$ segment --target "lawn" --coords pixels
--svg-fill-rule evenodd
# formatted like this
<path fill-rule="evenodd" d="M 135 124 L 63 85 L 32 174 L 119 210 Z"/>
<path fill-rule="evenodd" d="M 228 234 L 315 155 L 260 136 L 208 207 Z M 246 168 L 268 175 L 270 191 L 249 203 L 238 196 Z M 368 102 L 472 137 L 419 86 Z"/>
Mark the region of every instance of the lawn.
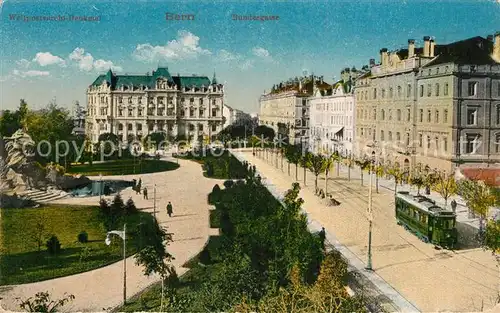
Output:
<path fill-rule="evenodd" d="M 122 243 L 121 239 L 114 236 L 110 247 L 105 244 L 106 231 L 103 218 L 98 207 L 52 205 L 47 207 L 16 209 L 1 209 L 0 254 L 0 285 L 20 284 L 45 280 L 78 273 L 101 267 L 123 259 Z M 138 212 L 122 218 L 119 225 L 126 221 L 128 230 L 133 230 L 135 225 L 141 222 L 152 222 L 151 214 Z M 45 246 L 46 239 L 49 234 L 56 234 L 61 244 L 61 252 L 56 256 L 49 255 Z M 44 239 L 40 252 L 34 238 L 39 220 L 44 226 Z M 82 231 L 87 231 L 89 243 L 79 243 L 76 236 Z M 127 254 L 132 256 L 136 251 L 134 240 L 127 240 Z M 86 255 L 85 248 L 91 249 L 90 253 Z"/>
<path fill-rule="evenodd" d="M 179 168 L 179 164 L 167 161 L 146 159 L 146 160 L 123 159 L 121 160 L 115 160 L 102 163 L 84 164 L 72 165 L 68 172 L 72 174 L 80 174 L 88 176 L 97 176 L 101 173 L 103 176 L 118 175 L 141 174 L 169 171 Z"/>

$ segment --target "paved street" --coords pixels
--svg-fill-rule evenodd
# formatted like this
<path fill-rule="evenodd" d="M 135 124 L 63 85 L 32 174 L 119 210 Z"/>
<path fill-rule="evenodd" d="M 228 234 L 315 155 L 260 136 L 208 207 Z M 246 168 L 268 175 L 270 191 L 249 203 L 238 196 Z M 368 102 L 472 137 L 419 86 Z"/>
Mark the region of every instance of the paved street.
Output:
<path fill-rule="evenodd" d="M 222 181 L 203 177 L 200 164 L 190 161 L 178 160 L 182 167 L 173 171 L 143 175 L 115 176 L 109 176 L 105 179 L 125 179 L 129 180 L 142 178 L 142 185 L 148 188 L 149 200 L 143 200 L 142 195 L 137 195 L 129 188 L 121 193 L 125 202 L 131 196 L 135 202 L 137 207 L 153 213 L 153 188 L 155 183 L 157 187 L 156 199 L 158 220 L 161 225 L 168 227 L 168 231 L 173 233 L 174 242 L 167 248 L 176 259 L 173 263 L 180 275 L 186 271 L 181 265 L 201 251 L 209 236 L 214 230 L 209 229 L 209 206 L 207 202 L 207 195 L 216 183 L 222 184 Z M 123 298 L 123 262 L 118 262 L 103 268 L 71 276 L 36 283 L 14 286 L 1 287 L 2 307 L 7 310 L 20 311 L 14 298 L 19 297 L 26 298 L 40 291 L 48 291 L 54 299 L 59 299 L 65 292 L 75 295 L 76 299 L 62 308 L 68 311 L 101 311 L 105 308 L 112 307 L 119 305 Z M 128 297 L 132 296 L 154 282 L 159 281 L 158 277 L 144 277 L 141 267 L 135 265 L 133 257 L 128 257 L 127 262 L 127 293 Z M 100 197 L 90 197 L 86 198 L 72 198 L 56 201 L 57 203 L 97 204 Z M 174 215 L 169 219 L 165 209 L 169 200 L 173 203 Z"/>
<path fill-rule="evenodd" d="M 492 308 L 497 295 L 499 279 L 495 261 L 491 253 L 478 249 L 451 251 L 434 249 L 433 245 L 424 243 L 395 223 L 393 191 L 380 187 L 380 194 L 373 192 L 373 205 L 374 219 L 372 248 L 374 270 L 379 275 L 407 299 L 413 303 L 423 312 L 448 311 L 480 311 L 484 305 L 484 309 Z M 308 172 L 306 182 L 308 187 L 301 191 L 301 196 L 305 201 L 304 208 L 310 217 L 320 223 L 354 254 L 362 260 L 366 260 L 368 237 L 368 222 L 366 216 L 368 192 L 366 176 L 364 187 L 361 187 L 359 172 L 351 173 L 351 181 L 347 180 L 346 174 L 341 172 L 338 178 L 335 170 L 330 175 L 328 189 L 341 204 L 336 207 L 329 207 L 314 195 L 314 176 Z M 285 160 L 282 172 L 280 159 L 278 168 L 270 162 L 254 157 L 251 152 L 242 152 L 245 159 L 257 166 L 257 168 L 281 193 L 290 188 L 295 178 L 295 165 L 291 165 L 290 177 L 287 173 L 287 164 Z M 324 175 L 321 175 L 318 183 L 320 188 L 324 188 Z M 299 168 L 299 181 L 302 187 L 303 169 Z"/>

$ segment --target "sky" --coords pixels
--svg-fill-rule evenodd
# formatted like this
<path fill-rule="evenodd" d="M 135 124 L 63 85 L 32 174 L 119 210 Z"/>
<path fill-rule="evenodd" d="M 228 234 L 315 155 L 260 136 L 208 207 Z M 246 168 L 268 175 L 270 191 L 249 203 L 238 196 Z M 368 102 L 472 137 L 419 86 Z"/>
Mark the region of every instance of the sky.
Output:
<path fill-rule="evenodd" d="M 218 81 L 225 84 L 225 103 L 249 113 L 258 112 L 258 98 L 275 84 L 293 77 L 314 73 L 330 83 L 339 78 L 342 68 L 355 66 L 359 69 L 373 57 L 379 62 L 379 49 L 384 48 L 391 50 L 406 48 L 408 39 L 415 39 L 417 46 L 421 46 L 423 36 L 433 36 L 438 45 L 477 36 L 486 36 L 500 30 L 500 0 L 451 0 L 429 1 L 425 0 L 293 1 L 116 1 L 88 1 L 84 0 L 34 1 L 0 0 L 0 109 L 15 109 L 23 97 L 32 108 L 43 107 L 54 99 L 59 105 L 71 108 L 76 100 L 86 106 L 86 89 L 98 76 L 111 68 L 117 74 L 144 74 L 165 65 L 172 75 L 204 75 L 211 79 L 215 71 Z M 234 15 L 278 16 L 274 20 L 234 20 Z M 166 20 L 166 13 L 194 16 L 194 20 Z M 76 20 L 72 17 L 88 16 L 95 20 Z M 37 19 L 33 16 L 44 16 L 47 20 Z M 53 20 L 62 16 L 67 20 Z"/>

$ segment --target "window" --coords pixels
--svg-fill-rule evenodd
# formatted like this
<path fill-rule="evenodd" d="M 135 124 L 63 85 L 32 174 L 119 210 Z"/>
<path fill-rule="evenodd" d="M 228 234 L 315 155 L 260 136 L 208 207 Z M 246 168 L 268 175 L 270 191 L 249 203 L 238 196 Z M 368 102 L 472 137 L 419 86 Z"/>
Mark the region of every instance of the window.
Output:
<path fill-rule="evenodd" d="M 413 85 L 409 84 L 407 86 L 407 97 L 410 97 L 412 92 L 412 86 Z"/>
<path fill-rule="evenodd" d="M 420 109 L 420 122 L 423 122 L 423 109 Z"/>
<path fill-rule="evenodd" d="M 435 149 L 438 150 L 439 148 L 439 138 L 437 137 L 435 137 Z"/>
<path fill-rule="evenodd" d="M 194 131 L 194 125 L 193 124 L 189 124 L 189 131 Z"/>
<path fill-rule="evenodd" d="M 203 100 L 201 97 L 199 100 L 199 104 L 202 105 L 203 105 Z"/>
<path fill-rule="evenodd" d="M 439 123 L 439 110 L 436 110 L 435 113 L 435 123 Z"/>
<path fill-rule="evenodd" d="M 423 135 L 421 134 L 419 134 L 419 147 L 422 147 L 423 145 Z"/>
<path fill-rule="evenodd" d="M 134 109 L 130 108 L 128 110 L 128 116 L 132 116 L 133 114 L 133 110 Z"/>
<path fill-rule="evenodd" d="M 419 91 L 420 97 L 422 97 L 424 96 L 424 86 L 422 85 L 420 85 L 420 93 Z"/>
<path fill-rule="evenodd" d="M 390 88 L 389 91 L 389 98 L 393 98 L 393 88 Z"/>
<path fill-rule="evenodd" d="M 216 109 L 212 109 L 212 117 L 216 117 L 217 115 L 217 110 Z"/>
<path fill-rule="evenodd" d="M 373 120 L 376 120 L 377 116 L 376 111 L 376 109 L 373 109 Z"/>
<path fill-rule="evenodd" d="M 119 96 L 118 101 L 120 104 L 124 102 L 123 101 L 122 97 L 120 97 Z"/>
<path fill-rule="evenodd" d="M 477 94 L 477 89 L 478 83 L 476 82 L 469 82 L 468 85 L 468 96 L 476 96 Z"/>
<path fill-rule="evenodd" d="M 130 131 L 134 130 L 133 129 L 133 125 L 132 124 L 128 124 L 127 126 L 127 130 Z"/>
<path fill-rule="evenodd" d="M 399 109 L 397 109 L 397 120 L 400 121 L 401 121 L 401 110 Z"/>
<path fill-rule="evenodd" d="M 137 124 L 136 128 L 137 128 L 138 131 L 142 131 L 142 124 Z"/>
<path fill-rule="evenodd" d="M 385 89 L 382 89 L 382 93 L 381 97 L 384 98 L 385 98 Z"/>
<path fill-rule="evenodd" d="M 131 104 L 132 104 L 132 97 L 128 97 L 128 103 Z"/>
<path fill-rule="evenodd" d="M 373 99 L 376 99 L 377 97 L 377 90 L 378 89 L 374 88 L 373 93 Z"/>
<path fill-rule="evenodd" d="M 399 141 L 401 140 L 400 133 L 401 132 L 397 132 L 396 135 L 396 140 Z"/>
<path fill-rule="evenodd" d="M 142 112 L 143 110 L 142 109 L 138 109 L 138 116 L 142 116 L 143 113 Z"/>
<path fill-rule="evenodd" d="M 466 153 L 475 153 L 475 150 L 477 135 L 471 134 L 467 134 L 466 137 Z"/>
<path fill-rule="evenodd" d="M 216 124 L 212 124 L 211 129 L 212 131 L 216 131 L 217 129 L 217 125 Z"/>
<path fill-rule="evenodd" d="M 381 111 L 381 119 L 384 120 L 385 120 L 385 111 L 383 108 Z"/>
<path fill-rule="evenodd" d="M 410 135 L 408 132 L 406 135 L 406 145 L 409 146 L 410 144 Z"/>
<path fill-rule="evenodd" d="M 495 147 L 495 151 L 496 153 L 500 153 L 500 133 L 497 133 L 495 136 L 495 143 L 494 141 Z"/>
<path fill-rule="evenodd" d="M 198 126 L 198 130 L 201 131 L 203 131 L 203 124 L 199 124 Z"/>
<path fill-rule="evenodd" d="M 427 122 L 430 123 L 431 121 L 431 110 L 427 110 Z"/>
<path fill-rule="evenodd" d="M 443 138 L 443 143 L 444 151 L 446 152 L 448 149 L 448 141 L 446 137 Z"/>
<path fill-rule="evenodd" d="M 123 124 L 119 124 L 118 126 L 118 130 L 121 131 L 123 131 Z"/>
<path fill-rule="evenodd" d="M 392 133 L 390 130 L 388 133 L 388 137 L 389 141 L 392 141 Z"/>
<path fill-rule="evenodd" d="M 499 124 L 500 124 L 500 104 L 497 104 L 496 109 L 496 123 Z M 500 84 L 499 85 L 500 87 Z"/>
<path fill-rule="evenodd" d="M 439 87 L 440 88 L 438 83 L 436 83 L 435 86 L 435 95 L 438 96 L 439 96 L 440 91 Z"/>
<path fill-rule="evenodd" d="M 407 109 L 407 121 L 409 122 L 411 119 L 411 110 L 409 109 Z"/>
<path fill-rule="evenodd" d="M 431 137 L 429 136 L 427 136 L 427 148 L 429 149 L 431 146 Z"/>
<path fill-rule="evenodd" d="M 443 118 L 443 122 L 447 123 L 448 121 L 448 111 L 446 108 L 444 111 Z"/>
<path fill-rule="evenodd" d="M 119 109 L 118 112 L 118 116 L 123 116 L 123 109 Z"/>
<path fill-rule="evenodd" d="M 397 95 L 400 99 L 402 91 L 402 87 L 401 86 L 397 86 Z"/>
<path fill-rule="evenodd" d="M 149 131 L 153 131 L 154 129 L 154 125 L 152 124 L 148 124 L 148 129 Z"/>
<path fill-rule="evenodd" d="M 199 117 L 204 117 L 204 110 L 203 109 L 199 109 Z"/>
<path fill-rule="evenodd" d="M 381 130 L 380 139 L 381 141 L 385 140 L 384 132 L 385 131 Z"/>
<path fill-rule="evenodd" d="M 427 95 L 429 98 L 432 94 L 432 89 L 431 84 L 427 84 Z"/>
<path fill-rule="evenodd" d="M 477 109 L 467 109 L 467 125 L 476 125 L 477 123 Z"/>
<path fill-rule="evenodd" d="M 444 90 L 443 92 L 444 96 L 447 96 L 448 94 L 449 84 L 447 83 L 446 82 L 444 86 Z"/>
<path fill-rule="evenodd" d="M 190 104 L 194 104 L 194 98 L 190 98 Z"/>

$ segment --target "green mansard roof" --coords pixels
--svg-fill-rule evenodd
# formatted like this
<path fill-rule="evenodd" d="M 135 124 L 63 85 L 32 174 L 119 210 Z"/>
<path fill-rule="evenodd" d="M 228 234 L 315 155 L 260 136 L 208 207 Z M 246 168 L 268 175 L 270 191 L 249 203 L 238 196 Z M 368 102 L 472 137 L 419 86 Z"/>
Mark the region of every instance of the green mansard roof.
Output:
<path fill-rule="evenodd" d="M 169 83 L 175 83 L 179 88 L 184 87 L 188 88 L 195 87 L 199 88 L 203 86 L 207 87 L 212 84 L 208 77 L 204 76 L 171 76 L 167 68 L 159 68 L 155 71 L 153 71 L 152 75 L 114 75 L 110 69 L 106 74 L 98 76 L 95 81 L 90 85 L 95 86 L 100 86 L 105 80 L 110 84 L 112 89 L 118 89 L 121 85 L 138 87 L 143 86 L 150 88 L 154 87 L 157 79 L 162 78 L 166 79 Z"/>

